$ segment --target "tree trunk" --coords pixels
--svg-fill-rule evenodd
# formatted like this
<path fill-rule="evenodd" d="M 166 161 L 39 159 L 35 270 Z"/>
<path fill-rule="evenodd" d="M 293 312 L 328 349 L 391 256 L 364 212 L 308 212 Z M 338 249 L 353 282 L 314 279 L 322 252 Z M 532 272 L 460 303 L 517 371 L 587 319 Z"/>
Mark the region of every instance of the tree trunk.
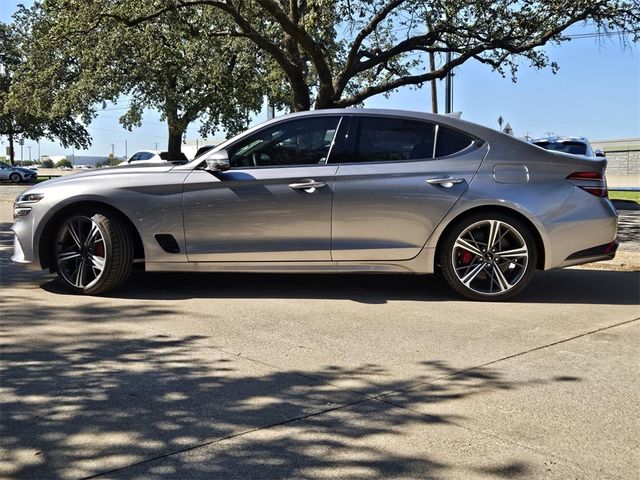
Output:
<path fill-rule="evenodd" d="M 11 165 L 15 166 L 15 160 L 14 143 L 14 139 L 13 132 L 9 132 L 8 136 L 9 140 L 10 156 L 10 161 Z"/>
<path fill-rule="evenodd" d="M 184 131 L 179 125 L 173 124 L 169 121 L 169 128 L 168 151 L 168 160 L 180 160 L 181 152 L 182 138 Z"/>
<path fill-rule="evenodd" d="M 288 75 L 292 91 L 292 99 L 293 103 L 292 108 L 293 112 L 308 111 L 311 107 L 309 89 L 301 73 L 298 75 Z"/>

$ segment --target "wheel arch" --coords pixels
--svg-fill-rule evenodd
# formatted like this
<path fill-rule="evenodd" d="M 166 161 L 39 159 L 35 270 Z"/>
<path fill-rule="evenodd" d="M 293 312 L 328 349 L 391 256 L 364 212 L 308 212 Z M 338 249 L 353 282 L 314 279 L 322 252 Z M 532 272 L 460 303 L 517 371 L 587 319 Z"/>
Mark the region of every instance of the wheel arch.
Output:
<path fill-rule="evenodd" d="M 144 259 L 144 247 L 140 233 L 128 216 L 119 209 L 107 203 L 94 200 L 84 200 L 68 204 L 56 211 L 46 222 L 39 236 L 38 245 L 38 253 L 41 268 L 46 269 L 46 268 L 53 269 L 55 264 L 52 260 L 52 242 L 57 229 L 61 221 L 66 217 L 76 212 L 91 209 L 96 209 L 116 215 L 127 227 L 133 239 L 134 245 L 134 259 Z"/>
<path fill-rule="evenodd" d="M 439 234 L 435 250 L 434 260 L 436 269 L 440 267 L 437 263 L 441 249 L 444 248 L 444 241 L 449 231 L 462 221 L 471 216 L 480 213 L 494 213 L 496 212 L 509 215 L 523 222 L 530 230 L 536 243 L 537 256 L 536 269 L 540 270 L 544 270 L 546 257 L 545 244 L 539 229 L 527 216 L 515 209 L 499 205 L 484 205 L 471 208 L 460 213 L 449 221 Z"/>

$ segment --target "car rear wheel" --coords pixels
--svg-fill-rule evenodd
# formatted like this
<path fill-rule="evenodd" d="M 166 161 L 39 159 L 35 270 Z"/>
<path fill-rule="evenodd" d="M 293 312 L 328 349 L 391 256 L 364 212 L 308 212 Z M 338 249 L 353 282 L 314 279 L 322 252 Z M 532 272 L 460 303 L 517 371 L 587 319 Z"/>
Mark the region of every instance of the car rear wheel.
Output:
<path fill-rule="evenodd" d="M 485 301 L 496 301 L 508 299 L 520 293 L 531 281 L 537 262 L 536 243 L 528 226 L 518 219 L 504 214 L 489 214 L 483 213 L 466 218 L 448 232 L 439 256 L 439 262 L 445 279 L 456 292 L 470 299 Z"/>
<path fill-rule="evenodd" d="M 75 214 L 66 218 L 59 227 L 55 239 L 54 252 L 58 277 L 69 290 L 82 294 L 99 294 L 118 288 L 127 280 L 131 270 L 133 258 L 131 235 L 127 228 L 117 216 L 108 213 L 96 212 L 86 212 Z"/>
<path fill-rule="evenodd" d="M 13 183 L 19 183 L 22 179 L 22 178 L 19 173 L 15 172 L 9 176 L 10 181 Z"/>

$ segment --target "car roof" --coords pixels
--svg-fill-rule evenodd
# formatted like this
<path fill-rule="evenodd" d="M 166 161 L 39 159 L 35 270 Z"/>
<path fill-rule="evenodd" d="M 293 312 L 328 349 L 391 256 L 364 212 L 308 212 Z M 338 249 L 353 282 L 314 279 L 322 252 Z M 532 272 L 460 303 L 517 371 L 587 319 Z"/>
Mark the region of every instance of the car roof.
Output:
<path fill-rule="evenodd" d="M 588 141 L 586 137 L 568 136 L 550 136 L 544 137 L 535 138 L 531 140 L 532 143 L 539 142 L 552 142 L 556 143 L 571 142 L 578 142 L 587 143 Z"/>
<path fill-rule="evenodd" d="M 244 136 L 266 127 L 296 118 L 301 118 L 309 116 L 324 116 L 328 115 L 355 116 L 400 117 L 409 119 L 424 120 L 438 124 L 448 126 L 462 131 L 481 140 L 490 144 L 500 139 L 519 144 L 528 148 L 534 148 L 532 144 L 527 141 L 506 134 L 494 129 L 458 118 L 452 115 L 446 115 L 415 111 L 391 109 L 347 108 L 338 108 L 336 109 L 326 109 L 297 112 L 279 116 L 256 125 L 221 143 L 201 156 L 196 158 L 182 167 L 186 169 L 202 161 L 210 155 L 229 146 Z"/>
<path fill-rule="evenodd" d="M 158 150 L 137 150 L 131 155 L 134 155 L 138 153 L 147 153 L 158 154 L 158 155 L 162 152 Z"/>

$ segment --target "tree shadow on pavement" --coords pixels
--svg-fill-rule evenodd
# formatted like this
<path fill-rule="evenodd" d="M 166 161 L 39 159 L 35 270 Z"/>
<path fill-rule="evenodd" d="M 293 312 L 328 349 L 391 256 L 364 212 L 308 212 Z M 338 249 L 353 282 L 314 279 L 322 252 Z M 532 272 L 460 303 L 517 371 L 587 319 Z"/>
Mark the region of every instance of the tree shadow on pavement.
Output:
<path fill-rule="evenodd" d="M 444 362 L 426 361 L 421 366 L 430 378 L 439 377 L 438 385 L 426 382 L 411 389 L 421 389 L 420 400 L 412 394 L 402 395 L 408 385 L 380 375 L 385 368 L 371 364 L 359 369 L 376 373 L 364 379 L 370 392 L 394 391 L 405 404 L 403 408 L 331 385 L 349 373 L 349 369 L 334 367 L 315 370 L 281 370 L 211 348 L 202 336 L 142 335 L 100 320 L 119 318 L 119 308 L 83 306 L 61 329 L 57 324 L 62 307 L 52 306 L 44 312 L 24 304 L 21 314 L 40 319 L 37 324 L 13 322 L 2 333 L 1 399 L 0 435 L 3 454 L 0 475 L 13 478 L 80 478 L 112 471 L 109 477 L 205 478 L 256 477 L 273 479 L 329 475 L 338 471 L 345 476 L 417 476 L 434 479 L 461 467 L 436 457 L 426 446 L 413 452 L 387 449 L 388 439 L 395 439 L 402 444 L 406 430 L 420 429 L 425 438 L 457 438 L 456 415 L 421 415 L 411 411 L 412 402 L 449 403 L 494 389 L 534 388 L 545 383 L 569 380 L 556 377 L 523 382 L 505 380 L 499 369 L 486 368 L 460 373 Z M 497 472 L 529 471 L 525 461 L 490 466 Z M 153 309 L 141 308 L 135 317 L 139 322 L 158 314 Z M 189 461 L 189 455 L 204 455 L 199 461 Z M 229 442 L 237 442 L 233 448 L 224 448 Z"/>

